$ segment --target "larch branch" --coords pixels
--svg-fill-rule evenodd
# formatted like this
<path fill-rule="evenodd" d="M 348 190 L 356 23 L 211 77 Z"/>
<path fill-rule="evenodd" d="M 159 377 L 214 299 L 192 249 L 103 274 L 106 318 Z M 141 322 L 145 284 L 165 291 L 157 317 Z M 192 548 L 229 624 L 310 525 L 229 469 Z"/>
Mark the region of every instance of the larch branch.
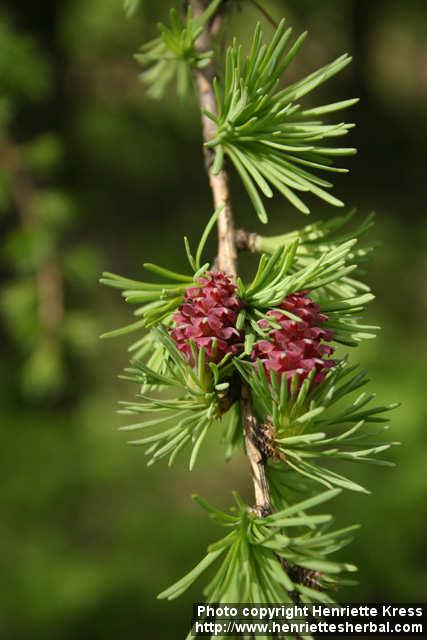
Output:
<path fill-rule="evenodd" d="M 213 198 L 215 208 L 225 205 L 218 218 L 218 251 L 217 266 L 235 280 L 237 276 L 237 250 L 232 207 L 231 207 L 228 175 L 225 166 L 216 176 L 213 172 L 213 153 L 211 149 L 204 147 L 205 163 Z M 240 403 L 246 450 L 250 465 L 255 497 L 255 508 L 260 515 L 265 515 L 271 511 L 271 500 L 265 465 L 265 460 L 256 443 L 256 433 L 258 426 L 253 410 L 250 390 L 246 383 L 242 383 Z M 216 101 L 213 86 L 213 79 L 215 75 L 215 68 L 212 62 L 206 68 L 195 70 L 195 78 L 197 83 L 202 119 L 203 136 L 205 143 L 215 136 L 215 123 L 206 115 L 206 111 L 217 114 Z M 217 14 L 203 32 L 197 43 L 198 51 L 203 52 L 212 50 L 214 36 L 220 27 L 221 16 Z M 200 16 L 206 7 L 203 0 L 191 0 L 195 17 Z"/>

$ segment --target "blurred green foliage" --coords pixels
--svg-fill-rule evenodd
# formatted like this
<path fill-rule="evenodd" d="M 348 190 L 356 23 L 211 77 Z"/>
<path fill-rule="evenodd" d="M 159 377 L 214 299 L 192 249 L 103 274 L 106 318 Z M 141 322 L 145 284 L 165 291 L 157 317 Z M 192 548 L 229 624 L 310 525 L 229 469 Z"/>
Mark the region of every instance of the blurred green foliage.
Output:
<path fill-rule="evenodd" d="M 129 450 L 115 430 L 121 421 L 113 413 L 117 399 L 133 396 L 133 389 L 113 377 L 126 363 L 126 341 L 98 344 L 96 334 L 128 322 L 127 310 L 116 305 L 116 297 L 96 284 L 101 267 L 139 278 L 142 261 L 162 262 L 179 271 L 184 265 L 181 237 L 186 233 L 194 242 L 212 210 L 203 167 L 197 106 L 170 99 L 150 102 L 137 80 L 139 69 L 131 54 L 155 34 L 155 23 L 166 16 L 169 4 L 145 0 L 136 7 L 132 18 L 127 18 L 120 0 L 20 2 L 4 1 L 0 15 L 0 184 L 2 288 L 1 430 L 6 452 L 1 468 L 0 499 L 2 505 L 0 571 L 1 579 L 0 638 L 7 640 L 56 640 L 184 637 L 196 591 L 172 605 L 156 601 L 154 596 L 191 567 L 219 532 L 187 497 L 194 491 L 227 508 L 232 487 L 251 499 L 245 457 L 225 465 L 215 436 L 191 475 L 180 465 L 171 471 L 160 465 L 147 471 L 141 450 Z M 368 319 L 385 327 L 377 341 L 359 347 L 359 357 L 378 387 L 378 403 L 397 399 L 404 404 L 393 416 L 392 439 L 404 442 L 392 454 L 398 465 L 395 470 L 359 469 L 355 479 L 370 487 L 373 495 L 336 500 L 338 526 L 360 521 L 364 526 L 347 553 L 360 566 L 360 585 L 340 595 L 342 600 L 424 601 L 427 596 L 425 425 L 426 334 L 423 326 L 427 308 L 424 204 L 427 188 L 424 172 L 427 120 L 426 44 L 424 36 L 427 18 L 423 0 L 378 0 L 374 6 L 366 0 L 272 0 L 266 3 L 275 18 L 288 17 L 296 32 L 308 28 L 311 34 L 291 74 L 302 75 L 347 49 L 356 58 L 351 68 L 323 89 L 322 99 L 332 102 L 344 94 L 363 98 L 352 114 L 359 127 L 350 137 L 360 154 L 349 163 L 351 175 L 336 180 L 337 190 L 346 202 L 358 206 L 361 216 L 374 207 L 378 213 L 374 235 L 381 243 L 367 276 L 378 296 Z M 40 331 L 35 281 L 38 270 L 53 260 L 60 270 L 64 300 L 56 351 Z M 35 229 L 22 224 L 11 188 L 10 151 L 11 143 L 34 186 Z M 254 7 L 244 0 L 234 5 L 225 38 L 236 33 L 247 42 L 258 16 Z M 271 211 L 272 233 L 282 233 L 303 223 L 297 213 L 278 199 Z M 255 230 L 253 212 L 237 180 L 232 181 L 239 225 Z M 313 219 L 330 215 L 328 208 L 316 204 Z M 244 271 L 252 259 L 245 255 L 241 262 Z"/>

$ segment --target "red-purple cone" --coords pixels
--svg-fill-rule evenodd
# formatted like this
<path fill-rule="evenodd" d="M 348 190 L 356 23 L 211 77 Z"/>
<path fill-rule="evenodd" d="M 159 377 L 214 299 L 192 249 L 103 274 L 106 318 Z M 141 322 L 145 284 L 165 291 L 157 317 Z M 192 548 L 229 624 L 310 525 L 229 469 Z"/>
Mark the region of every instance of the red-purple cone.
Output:
<path fill-rule="evenodd" d="M 313 382 L 318 383 L 324 379 L 326 371 L 337 363 L 333 360 L 325 359 L 335 351 L 332 346 L 324 343 L 332 340 L 333 336 L 332 332 L 320 326 L 329 318 L 320 312 L 320 307 L 307 295 L 308 291 L 300 291 L 287 296 L 280 307 L 301 319 L 299 323 L 278 310 L 267 311 L 267 315 L 279 322 L 281 329 L 271 329 L 267 339 L 260 340 L 254 344 L 251 356 L 254 361 L 262 362 L 268 375 L 270 371 L 276 371 L 280 374 L 285 374 L 289 381 L 297 373 L 301 383 L 314 368 L 315 371 Z M 270 326 L 267 320 L 261 320 L 258 324 L 265 330 Z"/>
<path fill-rule="evenodd" d="M 241 303 L 236 295 L 236 287 L 228 276 L 222 271 L 205 272 L 203 277 L 198 279 L 199 286 L 193 286 L 187 289 L 184 296 L 184 301 L 173 316 L 174 324 L 171 334 L 179 350 L 190 364 L 194 365 L 190 341 L 193 341 L 197 349 L 205 348 L 207 361 L 217 363 L 228 353 L 237 354 L 241 352 L 243 348 L 241 333 L 235 327 L 238 313 L 241 307 Z"/>

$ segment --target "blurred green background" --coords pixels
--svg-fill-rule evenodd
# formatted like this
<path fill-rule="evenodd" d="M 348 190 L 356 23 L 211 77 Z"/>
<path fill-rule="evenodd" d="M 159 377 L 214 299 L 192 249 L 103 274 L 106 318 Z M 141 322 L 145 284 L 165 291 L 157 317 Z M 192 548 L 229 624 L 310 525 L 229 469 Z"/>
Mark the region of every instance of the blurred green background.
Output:
<path fill-rule="evenodd" d="M 102 268 L 139 278 L 143 261 L 155 261 L 179 270 L 184 264 L 181 236 L 196 240 L 212 209 L 201 153 L 199 116 L 195 102 L 180 104 L 172 93 L 159 104 L 146 99 L 132 55 L 154 33 L 156 20 L 164 17 L 171 3 L 143 0 L 135 17 L 127 20 L 120 0 L 2 1 L 0 12 L 0 122 L 1 338 L 0 391 L 3 455 L 0 470 L 0 638 L 6 640 L 52 640 L 185 637 L 192 602 L 201 598 L 201 585 L 172 604 L 157 601 L 154 596 L 190 568 L 220 532 L 188 498 L 194 490 L 221 506 L 229 506 L 232 488 L 250 497 L 248 469 L 242 454 L 225 465 L 216 433 L 202 454 L 197 469 L 189 475 L 183 460 L 171 471 L 161 464 L 147 470 L 142 449 L 127 447 L 115 410 L 118 399 L 130 399 L 136 389 L 116 377 L 127 361 L 127 339 L 100 343 L 98 334 L 128 321 L 130 312 L 115 294 L 96 284 Z M 426 344 L 427 271 L 425 210 L 427 187 L 425 172 L 427 117 L 427 9 L 425 0 L 272 0 L 264 3 L 276 19 L 286 16 L 297 32 L 309 28 L 310 37 L 288 74 L 293 79 L 347 50 L 355 56 L 353 65 L 319 92 L 326 103 L 359 95 L 363 101 L 347 115 L 359 124 L 350 137 L 360 154 L 347 163 L 352 173 L 336 180 L 336 194 L 364 215 L 375 208 L 378 222 L 371 236 L 381 244 L 367 276 L 377 295 L 368 319 L 384 326 L 379 338 L 351 355 L 369 369 L 379 401 L 401 400 L 403 406 L 394 412 L 391 437 L 404 443 L 390 455 L 398 464 L 397 469 L 356 468 L 354 474 L 371 488 L 372 496 L 346 495 L 333 503 L 339 526 L 361 521 L 363 528 L 344 556 L 360 565 L 360 585 L 341 593 L 341 601 L 427 601 Z M 225 36 L 236 34 L 246 42 L 259 15 L 248 0 L 235 4 Z M 278 197 L 272 201 L 270 234 L 306 224 L 306 219 Z M 232 184 L 238 224 L 252 230 L 261 230 L 237 179 Z M 312 200 L 313 219 L 336 213 Z"/>

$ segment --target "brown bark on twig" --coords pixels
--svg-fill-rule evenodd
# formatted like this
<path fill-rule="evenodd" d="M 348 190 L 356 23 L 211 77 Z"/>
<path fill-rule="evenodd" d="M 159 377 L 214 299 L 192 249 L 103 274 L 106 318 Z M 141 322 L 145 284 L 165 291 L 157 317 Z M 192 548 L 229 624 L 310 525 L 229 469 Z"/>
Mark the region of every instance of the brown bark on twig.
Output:
<path fill-rule="evenodd" d="M 241 409 L 242 421 L 246 445 L 246 450 L 249 461 L 254 489 L 255 497 L 255 507 L 259 516 L 265 516 L 270 514 L 272 510 L 270 491 L 267 478 L 265 466 L 266 460 L 259 446 L 259 425 L 253 411 L 250 389 L 244 381 L 241 387 Z"/>
<path fill-rule="evenodd" d="M 251 232 L 249 232 L 241 228 L 235 231 L 235 241 L 236 247 L 238 251 L 249 251 L 255 253 L 257 249 L 256 245 L 258 234 Z"/>
<path fill-rule="evenodd" d="M 234 237 L 234 228 L 233 215 L 230 200 L 228 175 L 224 167 L 216 176 L 212 171 L 213 159 L 213 153 L 211 149 L 204 147 L 205 164 L 213 197 L 214 209 L 224 204 L 224 208 L 220 214 L 217 221 L 218 231 L 218 267 L 226 272 L 235 279 L 237 275 L 237 255 Z M 202 120 L 203 136 L 205 143 L 213 138 L 216 130 L 215 124 L 204 112 L 216 113 L 216 102 L 212 84 L 215 71 L 212 63 L 202 70 L 197 70 L 195 74 L 198 89 L 200 106 L 202 113 Z M 197 44 L 198 49 L 204 52 L 212 49 L 212 32 L 219 28 L 219 17 L 218 15 L 201 35 Z M 193 0 L 194 16 L 200 16 L 204 9 L 204 4 L 202 0 Z"/>

